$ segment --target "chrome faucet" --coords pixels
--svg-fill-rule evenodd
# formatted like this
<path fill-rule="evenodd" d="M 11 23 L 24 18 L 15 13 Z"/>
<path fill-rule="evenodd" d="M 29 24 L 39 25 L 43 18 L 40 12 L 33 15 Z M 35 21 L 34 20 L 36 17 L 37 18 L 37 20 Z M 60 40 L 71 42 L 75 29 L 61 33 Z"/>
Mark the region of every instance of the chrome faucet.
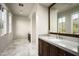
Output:
<path fill-rule="evenodd" d="M 56 35 L 57 40 L 59 37 L 59 35 Z"/>
<path fill-rule="evenodd" d="M 59 39 L 63 39 L 63 37 L 59 36 Z"/>

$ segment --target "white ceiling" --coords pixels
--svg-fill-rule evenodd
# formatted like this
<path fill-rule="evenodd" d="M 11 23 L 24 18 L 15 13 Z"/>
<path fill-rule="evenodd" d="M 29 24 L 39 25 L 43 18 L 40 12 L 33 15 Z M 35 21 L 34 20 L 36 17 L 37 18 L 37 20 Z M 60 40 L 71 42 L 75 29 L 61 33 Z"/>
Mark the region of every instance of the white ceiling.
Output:
<path fill-rule="evenodd" d="M 53 3 L 39 3 L 42 5 L 46 7 L 48 7 Z"/>
<path fill-rule="evenodd" d="M 78 3 L 59 3 L 55 4 L 52 8 L 55 8 L 59 11 L 57 12 L 62 12 L 70 9 L 74 7 L 79 5 Z"/>
<path fill-rule="evenodd" d="M 15 15 L 28 16 L 32 10 L 34 5 L 36 4 L 34 3 L 23 3 L 24 6 L 22 7 L 19 6 L 19 3 L 8 3 L 6 4 L 13 14 Z M 47 7 L 51 5 L 51 3 L 39 3 L 42 5 Z"/>
<path fill-rule="evenodd" d="M 10 3 L 6 4 L 13 14 L 15 15 L 28 16 L 31 11 L 32 11 L 34 4 L 32 3 L 23 3 L 24 6 L 23 7 L 19 6 L 19 3 Z"/>
<path fill-rule="evenodd" d="M 24 6 L 22 7 L 19 6 L 19 3 L 9 3 L 7 4 L 6 4 L 14 15 L 15 15 L 28 16 L 33 9 L 33 8 L 35 4 L 36 3 L 23 3 Z M 57 12 L 62 12 L 72 8 L 73 7 L 77 5 L 79 5 L 79 4 L 75 3 L 57 3 L 51 8 L 55 8 L 59 11 Z M 48 7 L 53 3 L 39 3 L 42 5 L 46 7 Z"/>

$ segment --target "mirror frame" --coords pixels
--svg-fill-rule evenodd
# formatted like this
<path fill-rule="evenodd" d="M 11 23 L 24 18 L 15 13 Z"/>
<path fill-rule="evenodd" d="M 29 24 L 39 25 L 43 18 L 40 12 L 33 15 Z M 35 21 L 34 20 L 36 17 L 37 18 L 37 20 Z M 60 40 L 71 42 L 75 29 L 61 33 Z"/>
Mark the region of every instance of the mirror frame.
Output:
<path fill-rule="evenodd" d="M 60 33 L 54 32 L 50 32 L 50 8 L 54 6 L 56 3 L 52 3 L 48 8 L 48 34 L 52 34 L 65 36 L 74 37 L 79 38 L 79 35 L 78 34 L 74 34 L 64 33 Z M 58 28 L 58 25 L 57 26 Z M 58 29 L 57 28 L 57 30 L 58 30 Z"/>

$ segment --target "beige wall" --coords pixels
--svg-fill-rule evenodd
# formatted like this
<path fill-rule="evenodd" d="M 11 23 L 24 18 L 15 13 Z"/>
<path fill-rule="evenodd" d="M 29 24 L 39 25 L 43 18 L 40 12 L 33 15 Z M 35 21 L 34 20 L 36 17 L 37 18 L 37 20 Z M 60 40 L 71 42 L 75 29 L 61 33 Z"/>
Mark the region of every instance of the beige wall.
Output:
<path fill-rule="evenodd" d="M 23 16 L 19 16 L 15 15 L 17 16 L 13 16 L 13 31 L 14 39 L 27 38 L 27 34 L 29 33 L 30 25 L 30 21 L 28 17 Z"/>
<path fill-rule="evenodd" d="M 30 25 L 30 29 L 31 39 L 31 43 L 36 43 L 36 35 L 37 37 L 36 30 L 37 32 L 36 27 L 36 16 L 37 8 L 37 4 L 34 5 L 36 6 L 34 6 L 32 11 L 31 12 L 29 16 L 30 21 L 31 19 Z"/>
<path fill-rule="evenodd" d="M 37 7 L 37 17 L 36 21 L 37 31 L 38 34 L 47 34 L 48 32 L 48 8 L 39 4 Z"/>
<path fill-rule="evenodd" d="M 36 4 L 34 8 L 29 17 L 31 20 L 31 31 L 30 31 L 32 35 L 31 36 L 33 35 L 32 32 L 33 34 L 32 30 L 34 26 L 36 26 L 36 40 L 38 40 L 38 35 L 41 34 L 48 34 L 48 8 L 39 4 Z M 36 13 L 35 18 L 36 18 L 35 22 L 37 23 L 35 24 L 37 25 L 32 26 L 32 22 L 34 22 L 34 20 L 32 19 L 34 17 L 33 14 Z M 32 37 L 31 40 L 33 40 Z M 33 16 L 33 17 L 32 17 L 32 16 Z"/>
<path fill-rule="evenodd" d="M 39 4 L 35 4 L 34 8 L 33 9 L 30 15 L 29 15 L 29 18 L 30 18 L 31 22 L 30 24 L 31 24 L 31 27 L 30 27 L 30 32 L 32 34 L 31 37 L 32 37 L 34 34 L 32 34 L 33 32 L 32 30 L 33 28 L 36 27 L 36 30 L 34 31 L 34 33 L 36 33 L 35 37 L 36 36 L 36 39 L 33 39 L 33 38 L 30 39 L 32 40 L 32 43 L 36 43 L 37 49 L 38 50 L 38 36 L 39 36 L 39 34 L 48 34 L 48 8 Z M 33 17 L 35 17 L 36 18 L 36 20 L 33 20 Z M 36 15 L 35 16 L 33 16 L 34 13 L 36 13 Z M 34 23 L 34 26 L 32 26 L 32 23 Z M 36 25 L 35 25 L 36 22 Z M 37 41 L 35 42 L 35 41 Z M 33 16 L 33 17 L 32 17 Z M 38 52 L 37 52 L 38 53 Z"/>
<path fill-rule="evenodd" d="M 33 13 L 32 18 L 32 42 L 34 42 L 35 44 L 36 40 L 36 13 Z"/>

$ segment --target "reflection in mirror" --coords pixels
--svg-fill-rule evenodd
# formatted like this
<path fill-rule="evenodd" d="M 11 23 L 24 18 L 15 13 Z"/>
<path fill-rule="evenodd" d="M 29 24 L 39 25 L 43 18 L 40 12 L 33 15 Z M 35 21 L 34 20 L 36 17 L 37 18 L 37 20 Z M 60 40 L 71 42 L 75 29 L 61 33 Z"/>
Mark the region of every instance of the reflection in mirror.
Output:
<path fill-rule="evenodd" d="M 58 21 L 58 32 L 61 33 L 65 33 L 66 31 L 65 21 L 66 19 L 64 15 L 63 17 L 59 18 Z"/>
<path fill-rule="evenodd" d="M 57 32 L 57 10 L 55 8 L 51 8 L 50 11 L 50 32 Z"/>
<path fill-rule="evenodd" d="M 55 5 L 50 8 L 50 32 L 62 33 L 75 34 L 79 34 L 79 4 L 77 3 L 56 3 Z"/>

